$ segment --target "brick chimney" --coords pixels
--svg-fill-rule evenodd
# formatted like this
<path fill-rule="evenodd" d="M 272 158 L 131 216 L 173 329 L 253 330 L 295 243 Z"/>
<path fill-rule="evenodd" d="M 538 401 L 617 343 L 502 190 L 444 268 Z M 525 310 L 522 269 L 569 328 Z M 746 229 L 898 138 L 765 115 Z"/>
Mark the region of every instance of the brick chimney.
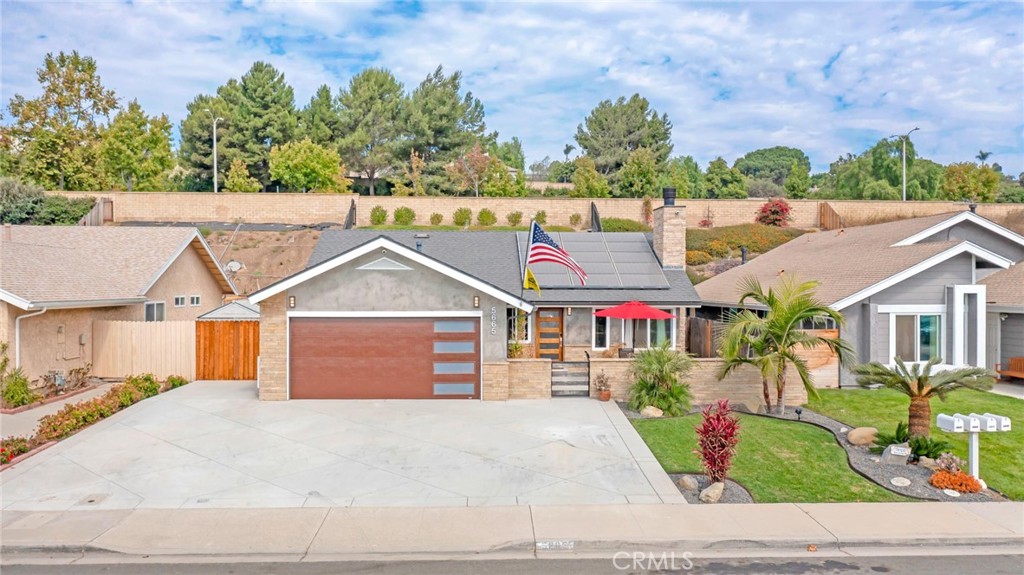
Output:
<path fill-rule="evenodd" d="M 686 231 L 685 206 L 675 204 L 675 188 L 663 188 L 664 205 L 655 209 L 653 213 L 653 236 L 655 252 L 664 268 L 685 269 L 686 243 Z"/>

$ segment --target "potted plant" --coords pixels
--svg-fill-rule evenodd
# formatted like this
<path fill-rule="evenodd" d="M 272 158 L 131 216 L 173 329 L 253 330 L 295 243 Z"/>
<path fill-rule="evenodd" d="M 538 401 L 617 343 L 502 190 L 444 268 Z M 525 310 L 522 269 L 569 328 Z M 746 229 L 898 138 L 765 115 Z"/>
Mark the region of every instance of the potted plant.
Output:
<path fill-rule="evenodd" d="M 597 391 L 599 401 L 609 401 L 611 398 L 611 390 L 607 375 L 606 375 L 603 370 L 595 377 L 595 387 Z"/>

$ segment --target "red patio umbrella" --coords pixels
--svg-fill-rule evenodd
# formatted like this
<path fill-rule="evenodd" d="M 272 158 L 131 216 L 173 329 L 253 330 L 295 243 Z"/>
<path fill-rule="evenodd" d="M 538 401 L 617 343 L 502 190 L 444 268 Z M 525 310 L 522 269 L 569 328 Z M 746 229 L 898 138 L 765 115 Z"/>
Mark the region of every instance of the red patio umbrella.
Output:
<path fill-rule="evenodd" d="M 663 320 L 676 318 L 676 316 L 664 311 L 650 306 L 640 301 L 631 301 L 620 305 L 598 311 L 593 314 L 597 317 L 605 317 L 619 319 L 627 319 L 631 320 L 644 319 Z M 635 343 L 637 325 L 634 321 L 633 326 L 633 340 Z"/>

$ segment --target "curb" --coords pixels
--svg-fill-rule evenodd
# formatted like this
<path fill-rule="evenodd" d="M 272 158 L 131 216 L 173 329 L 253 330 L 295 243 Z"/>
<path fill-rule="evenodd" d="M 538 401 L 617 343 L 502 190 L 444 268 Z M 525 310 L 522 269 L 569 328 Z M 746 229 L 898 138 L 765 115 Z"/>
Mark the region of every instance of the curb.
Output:
<path fill-rule="evenodd" d="M 67 399 L 100 387 L 99 385 L 89 385 L 73 390 L 69 392 L 57 395 L 26 405 L 14 408 L 0 408 L 0 414 L 5 415 L 15 415 Z"/>

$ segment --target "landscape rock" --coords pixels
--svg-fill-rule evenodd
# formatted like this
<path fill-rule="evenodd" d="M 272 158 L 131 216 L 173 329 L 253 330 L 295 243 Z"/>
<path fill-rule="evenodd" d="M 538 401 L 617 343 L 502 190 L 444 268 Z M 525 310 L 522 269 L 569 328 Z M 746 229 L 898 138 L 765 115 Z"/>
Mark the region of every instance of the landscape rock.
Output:
<path fill-rule="evenodd" d="M 877 436 L 878 430 L 873 427 L 857 427 L 848 432 L 847 439 L 851 444 L 860 446 L 873 444 Z"/>
<path fill-rule="evenodd" d="M 895 477 L 890 480 L 891 484 L 898 487 L 906 487 L 911 485 L 911 481 L 907 478 L 901 477 Z"/>
<path fill-rule="evenodd" d="M 710 485 L 700 493 L 699 500 L 703 503 L 717 503 L 721 497 L 724 491 L 725 484 L 722 482 L 717 482 Z"/>
<path fill-rule="evenodd" d="M 644 417 L 653 417 L 655 418 L 663 416 L 663 411 L 657 407 L 651 406 L 647 406 L 641 410 L 640 415 Z"/>
<path fill-rule="evenodd" d="M 883 452 L 881 458 L 882 465 L 905 465 L 912 452 L 908 443 L 896 444 L 887 446 Z"/>
<path fill-rule="evenodd" d="M 925 456 L 921 456 L 918 461 L 918 465 L 925 468 L 932 470 L 937 469 L 937 464 L 935 460 L 931 458 Z"/>
<path fill-rule="evenodd" d="M 681 488 L 688 491 L 695 491 L 699 489 L 699 485 L 697 480 L 692 476 L 688 475 L 684 475 L 678 480 L 677 485 Z"/>
<path fill-rule="evenodd" d="M 956 498 L 960 497 L 961 495 L 960 493 L 954 490 L 950 489 L 945 489 L 941 491 L 945 494 L 945 495 Z"/>

